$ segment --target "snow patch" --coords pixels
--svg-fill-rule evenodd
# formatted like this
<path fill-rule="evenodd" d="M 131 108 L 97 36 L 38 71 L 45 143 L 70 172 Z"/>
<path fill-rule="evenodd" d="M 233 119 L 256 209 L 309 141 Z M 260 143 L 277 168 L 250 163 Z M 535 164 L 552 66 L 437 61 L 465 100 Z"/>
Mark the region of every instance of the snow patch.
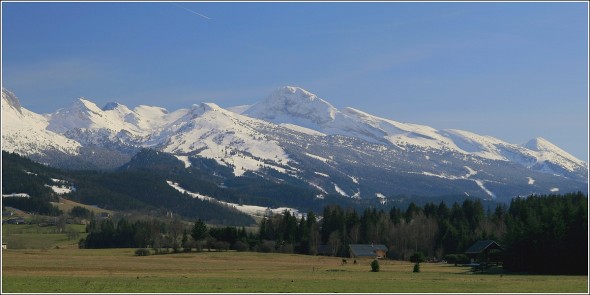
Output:
<path fill-rule="evenodd" d="M 380 203 L 383 205 L 385 205 L 387 202 L 388 201 L 386 196 L 380 193 L 376 193 L 376 197 L 380 199 Z"/>
<path fill-rule="evenodd" d="M 309 184 L 319 190 L 325 194 L 327 194 L 327 191 L 323 189 L 323 188 L 316 184 L 310 182 Z"/>
<path fill-rule="evenodd" d="M 494 199 L 496 198 L 495 194 L 489 190 L 484 186 L 484 182 L 481 180 L 474 180 L 475 183 L 485 192 L 491 197 Z"/>
<path fill-rule="evenodd" d="M 175 189 L 181 193 L 186 194 L 194 198 L 207 201 L 215 201 L 215 199 L 201 194 L 188 191 L 179 186 L 179 184 L 168 180 L 169 181 L 166 181 L 168 185 Z"/>
<path fill-rule="evenodd" d="M 316 174 L 327 178 L 331 177 L 327 174 L 318 172 L 314 172 Z"/>
<path fill-rule="evenodd" d="M 528 181 L 529 186 L 530 185 L 533 185 L 535 183 L 535 179 L 531 178 L 532 177 L 527 177 Z"/>
<path fill-rule="evenodd" d="M 341 195 L 346 197 L 350 197 L 349 195 L 336 184 L 334 182 L 334 189 Z"/>
<path fill-rule="evenodd" d="M 409 172 L 407 173 L 414 174 L 422 174 L 422 175 L 435 177 L 452 180 L 458 179 L 458 177 L 445 175 L 446 174 L 436 174 L 429 172 L 424 171 L 421 173 Z"/>
<path fill-rule="evenodd" d="M 189 168 L 191 165 L 191 163 L 188 156 L 181 156 L 175 155 L 175 157 L 179 160 L 184 163 L 185 167 L 185 168 Z"/>
<path fill-rule="evenodd" d="M 299 218 L 304 215 L 296 209 L 287 207 L 272 208 L 260 206 L 252 205 L 243 205 L 222 201 L 217 200 L 211 197 L 189 191 L 183 188 L 177 183 L 168 180 L 166 183 L 181 193 L 186 194 L 194 198 L 211 202 L 215 202 L 224 205 L 235 208 L 237 210 L 250 215 L 255 216 L 264 216 L 269 213 L 278 214 L 282 214 L 285 210 L 290 212 L 293 215 Z"/>
<path fill-rule="evenodd" d="M 54 185 L 50 186 L 51 185 L 44 185 L 47 187 L 51 188 L 56 194 L 61 195 L 70 193 L 74 191 L 75 191 L 75 187 L 71 186 L 70 187 L 62 186 L 58 186 Z"/>
<path fill-rule="evenodd" d="M 355 184 L 359 184 L 358 178 L 353 176 L 349 176 Z"/>
<path fill-rule="evenodd" d="M 325 158 L 315 155 L 309 153 L 305 153 L 306 156 L 307 154 L 307 156 L 321 161 L 325 163 L 329 162 L 330 160 L 326 158 Z"/>
<path fill-rule="evenodd" d="M 464 178 L 468 178 L 472 176 L 477 174 L 478 172 L 467 166 L 464 166 L 465 170 L 466 168 L 468 172 L 464 177 Z"/>
<path fill-rule="evenodd" d="M 5 197 L 17 197 L 26 198 L 30 198 L 30 195 L 29 195 L 25 193 L 15 193 L 11 194 L 2 194 L 3 199 Z"/>
<path fill-rule="evenodd" d="M 558 192 L 559 190 L 559 188 L 554 188 L 556 187 L 552 188 L 551 187 L 550 192 Z"/>

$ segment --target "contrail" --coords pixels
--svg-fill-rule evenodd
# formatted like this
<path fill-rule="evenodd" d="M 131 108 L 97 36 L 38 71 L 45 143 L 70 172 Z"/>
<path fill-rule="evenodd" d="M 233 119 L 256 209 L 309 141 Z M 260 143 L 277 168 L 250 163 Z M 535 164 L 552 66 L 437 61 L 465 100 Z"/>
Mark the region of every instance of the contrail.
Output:
<path fill-rule="evenodd" d="M 197 15 L 203 18 L 208 19 L 210 20 L 211 18 L 202 14 L 189 9 L 180 5 L 176 4 L 175 5 L 189 12 Z"/>

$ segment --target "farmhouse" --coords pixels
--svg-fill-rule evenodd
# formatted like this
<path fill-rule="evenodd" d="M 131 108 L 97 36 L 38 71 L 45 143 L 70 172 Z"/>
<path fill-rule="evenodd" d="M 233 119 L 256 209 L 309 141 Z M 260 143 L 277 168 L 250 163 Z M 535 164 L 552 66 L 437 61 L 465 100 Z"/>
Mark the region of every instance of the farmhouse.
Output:
<path fill-rule="evenodd" d="M 110 217 L 110 214 L 106 212 L 101 212 L 97 214 L 96 217 L 102 220 L 107 219 L 111 218 Z"/>
<path fill-rule="evenodd" d="M 12 218 L 5 220 L 3 220 L 3 223 L 12 224 L 25 224 L 25 219 L 22 217 L 14 217 L 16 218 Z"/>
<path fill-rule="evenodd" d="M 385 245 L 381 244 L 374 245 L 372 244 L 349 244 L 351 258 L 360 258 L 367 257 L 381 259 L 385 257 L 388 249 Z"/>
<path fill-rule="evenodd" d="M 466 255 L 470 258 L 472 263 L 477 262 L 485 263 L 490 262 L 495 262 L 499 261 L 497 254 L 503 250 L 503 248 L 499 244 L 492 240 L 480 240 L 475 243 L 465 251 L 465 255 Z"/>

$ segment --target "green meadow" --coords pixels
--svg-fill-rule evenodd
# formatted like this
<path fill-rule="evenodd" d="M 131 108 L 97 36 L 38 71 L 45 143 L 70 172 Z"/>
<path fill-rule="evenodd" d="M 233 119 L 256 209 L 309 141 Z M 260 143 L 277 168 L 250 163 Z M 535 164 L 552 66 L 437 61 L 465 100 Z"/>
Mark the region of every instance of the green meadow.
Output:
<path fill-rule="evenodd" d="M 86 236 L 84 225 L 66 225 L 66 230 L 68 231 L 72 230 L 78 233 L 78 236 L 74 238 L 69 238 L 65 231 L 60 233 L 56 226 L 51 226 L 41 227 L 35 224 L 16 225 L 6 224 L 2 224 L 2 241 L 8 245 L 9 249 L 40 249 L 63 248 L 78 248 L 78 240 Z"/>
<path fill-rule="evenodd" d="M 239 292 L 246 293 L 265 292 L 328 293 L 337 292 L 360 293 L 409 293 L 413 292 L 428 293 L 490 293 L 495 292 L 516 293 L 520 292 L 533 293 L 565 293 L 569 292 L 584 293 L 588 292 L 588 276 L 559 276 L 508 274 L 472 274 L 469 268 L 444 264 L 421 263 L 421 273 L 413 273 L 413 263 L 387 260 L 380 261 L 380 272 L 371 272 L 370 260 L 361 260 L 355 265 L 350 258 L 345 266 L 340 258 L 271 253 L 237 252 L 198 252 L 136 257 L 133 249 L 95 249 L 56 248 L 50 249 L 8 249 L 2 251 L 2 292 L 27 293 L 50 292 L 82 293 L 86 292 L 99 293 L 119 292 L 126 293 L 180 293 Z"/>

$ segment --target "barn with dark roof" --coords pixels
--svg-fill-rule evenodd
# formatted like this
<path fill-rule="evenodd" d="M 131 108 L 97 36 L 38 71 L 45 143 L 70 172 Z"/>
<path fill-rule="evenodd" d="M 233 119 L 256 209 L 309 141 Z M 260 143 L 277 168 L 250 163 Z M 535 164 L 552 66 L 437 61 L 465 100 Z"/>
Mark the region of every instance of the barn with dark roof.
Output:
<path fill-rule="evenodd" d="M 385 245 L 381 244 L 349 244 L 351 258 L 375 258 L 380 259 L 385 257 L 388 249 Z"/>
<path fill-rule="evenodd" d="M 504 250 L 499 244 L 492 240 L 480 240 L 475 243 L 464 252 L 473 262 L 475 261 L 486 262 L 494 258 L 495 255 L 490 255 L 498 252 Z"/>

